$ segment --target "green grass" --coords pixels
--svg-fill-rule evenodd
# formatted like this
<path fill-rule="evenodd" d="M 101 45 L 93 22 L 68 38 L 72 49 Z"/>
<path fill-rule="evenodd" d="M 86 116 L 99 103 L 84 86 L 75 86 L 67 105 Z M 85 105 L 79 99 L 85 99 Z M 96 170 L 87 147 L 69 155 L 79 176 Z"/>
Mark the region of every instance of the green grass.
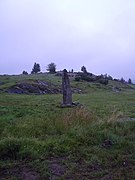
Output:
<path fill-rule="evenodd" d="M 102 178 L 107 179 L 135 179 L 135 175 L 134 171 L 135 167 L 135 121 L 128 119 L 135 118 L 135 90 L 122 87 L 123 89 L 120 93 L 116 93 L 111 90 L 112 83 L 107 86 L 97 84 L 81 82 L 77 82 L 71 81 L 72 85 L 86 91 L 87 93 L 73 95 L 73 100 L 81 103 L 84 107 L 64 108 L 60 108 L 59 106 L 62 100 L 62 95 L 23 95 L 9 94 L 2 92 L 0 94 L 0 174 L 3 177 L 17 178 L 22 175 L 15 174 L 13 170 L 24 165 L 40 174 L 41 179 L 50 178 L 55 174 L 53 167 L 54 165 L 62 171 L 60 176 L 55 175 L 56 180 L 59 176 L 64 179 L 68 178 L 83 179 L 98 179 Z M 7 81 L 5 76 L 1 77 L 1 82 L 5 82 L 5 85 L 1 85 L 0 88 L 6 88 L 12 84 L 20 81 L 38 79 L 46 81 L 50 81 L 59 85 L 62 81 L 58 77 L 41 74 L 42 75 L 18 76 L 9 76 Z M 1 173 L 5 171 L 9 171 L 5 176 Z M 106 141 L 111 143 L 111 145 L 105 144 Z"/>

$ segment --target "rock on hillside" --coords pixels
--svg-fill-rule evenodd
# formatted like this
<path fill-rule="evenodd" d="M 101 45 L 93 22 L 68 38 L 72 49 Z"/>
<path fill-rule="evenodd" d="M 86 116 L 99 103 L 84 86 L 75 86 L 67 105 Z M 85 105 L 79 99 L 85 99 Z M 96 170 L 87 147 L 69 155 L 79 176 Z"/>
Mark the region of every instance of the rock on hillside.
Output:
<path fill-rule="evenodd" d="M 43 82 L 45 81 L 35 80 L 37 81 L 27 82 L 21 82 L 14 85 L 7 89 L 6 92 L 16 94 L 39 94 L 37 95 L 44 94 L 57 94 L 62 93 L 62 90 L 60 86 L 52 84 L 53 83 Z M 73 93 L 81 93 L 81 90 L 79 89 L 73 88 Z"/>

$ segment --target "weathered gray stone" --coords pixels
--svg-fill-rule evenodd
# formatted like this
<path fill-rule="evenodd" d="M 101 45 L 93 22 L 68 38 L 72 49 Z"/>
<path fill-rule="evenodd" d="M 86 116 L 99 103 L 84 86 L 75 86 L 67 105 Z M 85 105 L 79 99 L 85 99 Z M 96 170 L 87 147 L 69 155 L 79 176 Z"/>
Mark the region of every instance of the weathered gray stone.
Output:
<path fill-rule="evenodd" d="M 68 74 L 66 69 L 63 70 L 62 81 L 62 85 L 63 99 L 63 105 L 66 106 L 72 106 L 72 93 L 69 79 Z"/>

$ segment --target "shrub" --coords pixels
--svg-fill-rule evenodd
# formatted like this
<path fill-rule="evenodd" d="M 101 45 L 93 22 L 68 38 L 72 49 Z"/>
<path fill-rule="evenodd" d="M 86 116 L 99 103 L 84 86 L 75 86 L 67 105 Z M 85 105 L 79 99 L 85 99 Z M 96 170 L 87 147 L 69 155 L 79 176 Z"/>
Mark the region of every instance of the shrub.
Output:
<path fill-rule="evenodd" d="M 79 76 L 75 76 L 75 81 L 80 81 L 81 79 L 81 77 Z"/>
<path fill-rule="evenodd" d="M 104 79 L 102 78 L 97 81 L 98 82 L 102 84 L 107 85 L 108 83 L 108 79 Z"/>
<path fill-rule="evenodd" d="M 27 75 L 28 75 L 28 72 L 27 71 L 23 71 L 22 74 Z"/>

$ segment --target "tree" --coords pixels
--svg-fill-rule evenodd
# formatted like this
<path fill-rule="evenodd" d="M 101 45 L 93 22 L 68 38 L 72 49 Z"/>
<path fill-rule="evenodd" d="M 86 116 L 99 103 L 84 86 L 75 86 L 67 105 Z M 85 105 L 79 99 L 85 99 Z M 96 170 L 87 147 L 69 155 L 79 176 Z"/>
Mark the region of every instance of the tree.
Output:
<path fill-rule="evenodd" d="M 123 77 L 120 79 L 121 84 L 122 83 L 125 83 L 125 81 Z"/>
<path fill-rule="evenodd" d="M 131 84 L 132 84 L 132 81 L 129 77 L 128 83 Z"/>
<path fill-rule="evenodd" d="M 112 76 L 108 75 L 107 79 L 109 80 L 113 80 Z"/>
<path fill-rule="evenodd" d="M 56 73 L 56 66 L 53 62 L 49 64 L 48 63 L 47 70 L 48 71 L 51 73 Z"/>
<path fill-rule="evenodd" d="M 84 65 L 83 67 L 82 65 L 81 70 L 83 73 L 87 73 L 86 67 Z"/>
<path fill-rule="evenodd" d="M 22 74 L 24 75 L 28 75 L 28 72 L 27 71 L 23 71 Z"/>
<path fill-rule="evenodd" d="M 40 72 L 40 65 L 39 64 L 35 62 L 32 70 L 31 73 L 32 74 Z"/>

